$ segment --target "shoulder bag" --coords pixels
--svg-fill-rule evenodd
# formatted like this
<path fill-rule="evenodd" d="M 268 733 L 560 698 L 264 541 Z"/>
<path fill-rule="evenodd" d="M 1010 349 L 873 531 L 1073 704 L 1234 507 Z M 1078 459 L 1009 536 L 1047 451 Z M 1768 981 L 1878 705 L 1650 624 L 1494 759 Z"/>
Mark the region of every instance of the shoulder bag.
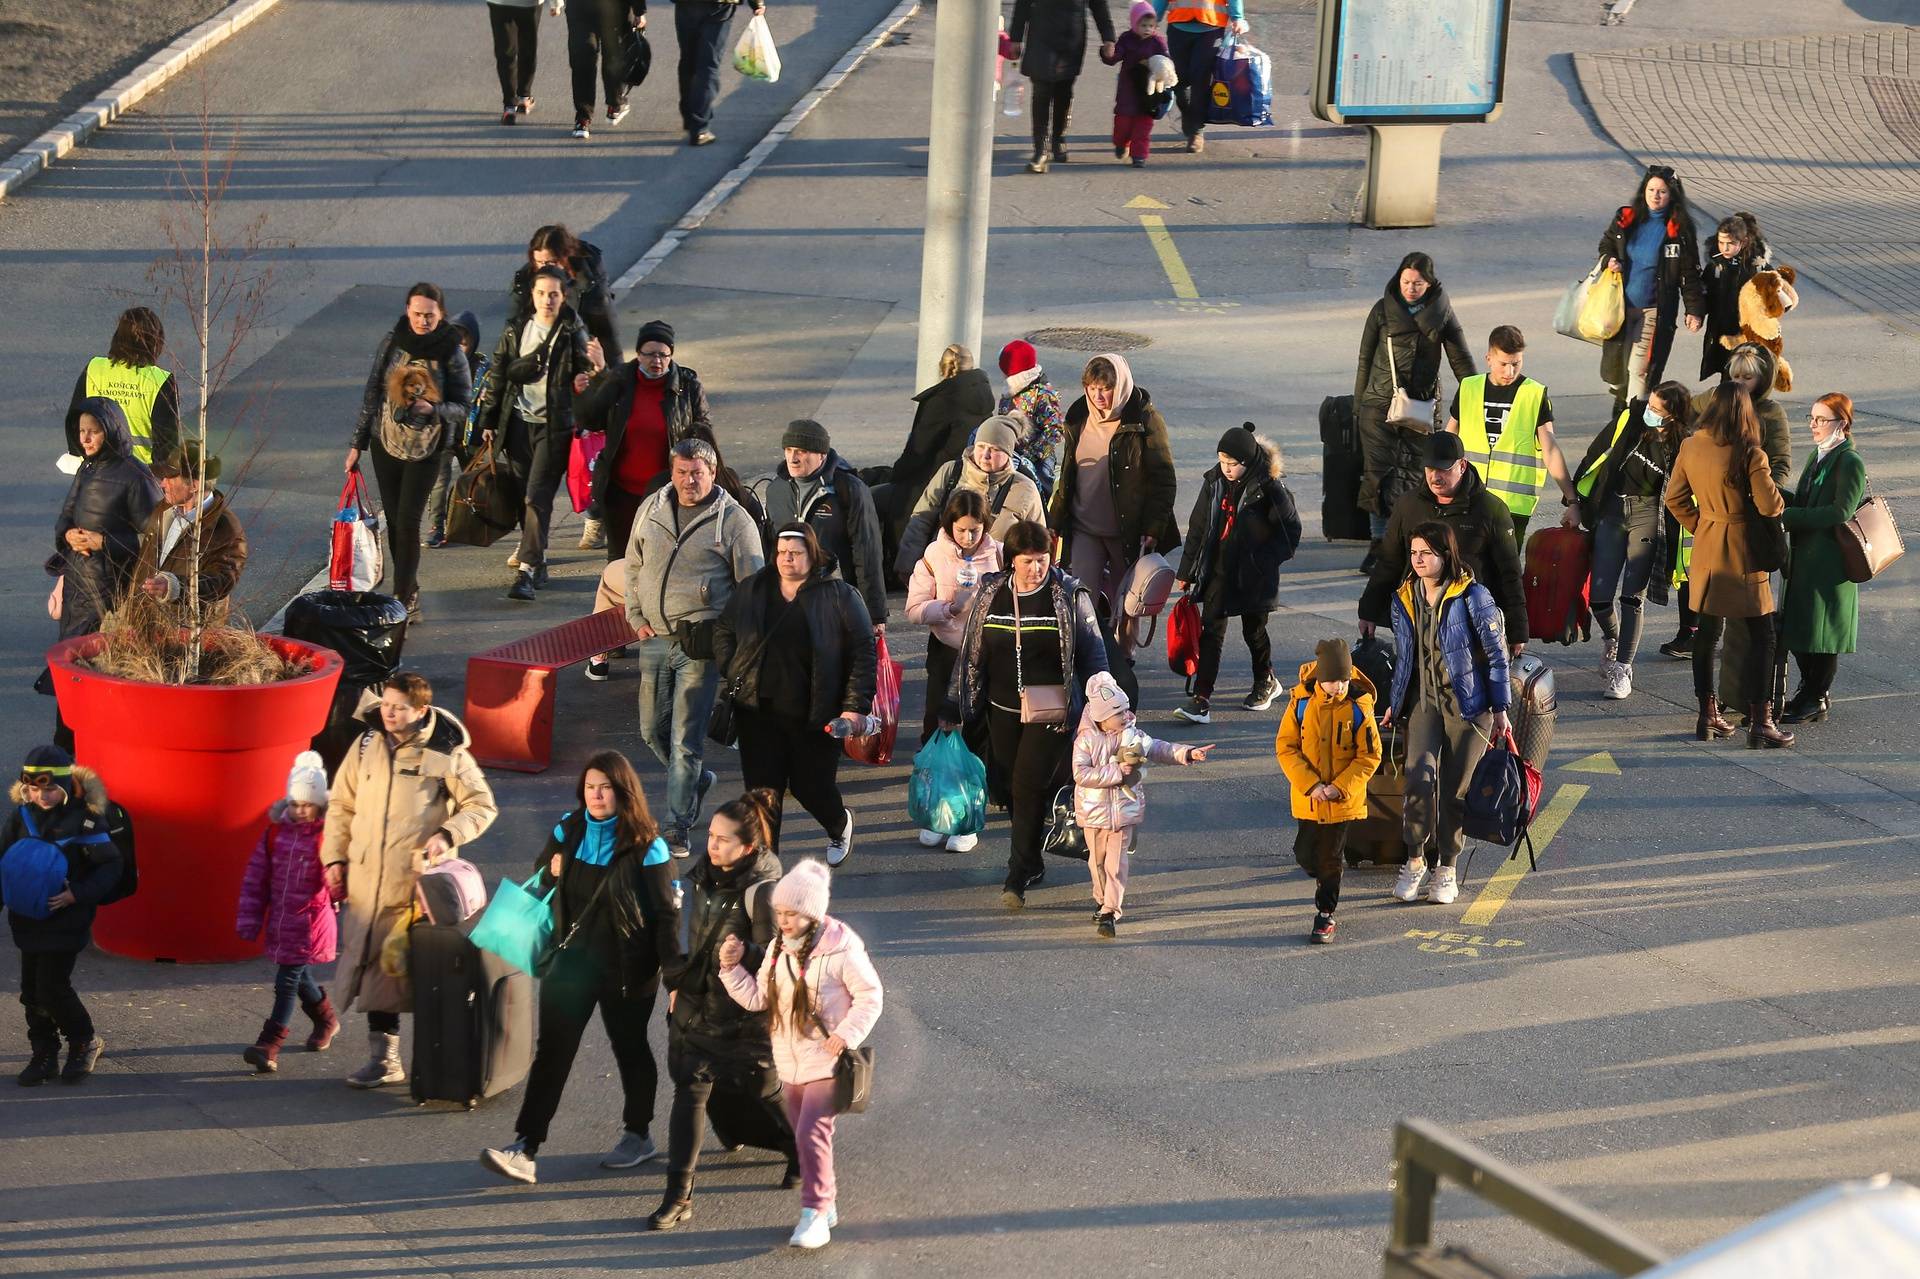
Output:
<path fill-rule="evenodd" d="M 856 1047 L 847 1047 L 835 1058 L 833 1106 L 835 1114 L 862 1113 L 867 1110 L 871 1097 L 875 1064 L 875 1051 L 869 1043 Z M 831 1037 L 832 1033 L 821 1019 L 816 1004 L 814 1008 L 814 1021 L 823 1038 Z M 805 982 L 805 971 L 796 964 L 799 981 Z"/>
<path fill-rule="evenodd" d="M 1750 474 L 1743 495 L 1745 510 L 1745 535 L 1749 561 L 1748 570 L 1754 572 L 1775 572 L 1784 568 L 1788 558 L 1788 539 L 1781 516 L 1766 516 L 1759 513 L 1753 494 Z"/>
<path fill-rule="evenodd" d="M 1388 423 L 1417 426 L 1430 433 L 1436 424 L 1437 398 L 1421 400 L 1412 398 L 1400 384 L 1392 335 L 1383 326 L 1382 337 L 1388 347 L 1390 370 L 1393 386 L 1393 394 L 1388 407 L 1385 419 Z"/>
<path fill-rule="evenodd" d="M 1867 498 L 1856 510 L 1852 518 L 1837 526 L 1834 530 L 1847 578 L 1850 582 L 1861 583 L 1869 581 L 1904 554 L 1904 544 L 1890 508 L 1884 500 L 1872 495 L 1870 476 L 1867 481 Z"/>
<path fill-rule="evenodd" d="M 1022 629 L 1019 602 L 1019 591 L 1010 573 L 1007 586 L 1013 603 L 1016 667 L 1016 684 L 1020 700 L 1020 719 L 1023 724 L 1064 725 L 1068 717 L 1069 698 L 1064 684 L 1029 686 L 1024 681 Z M 1071 638 L 1064 634 L 1059 637 L 1064 667 L 1065 646 Z"/>

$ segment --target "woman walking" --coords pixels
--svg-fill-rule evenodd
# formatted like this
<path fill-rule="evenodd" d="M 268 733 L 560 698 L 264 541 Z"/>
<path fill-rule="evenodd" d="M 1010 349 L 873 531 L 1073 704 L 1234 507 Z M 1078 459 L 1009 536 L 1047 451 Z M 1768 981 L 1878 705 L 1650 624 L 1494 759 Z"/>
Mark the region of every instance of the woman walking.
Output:
<path fill-rule="evenodd" d="M 1463 563 L 1452 528 L 1436 521 L 1417 526 L 1409 542 L 1410 572 L 1392 600 L 1392 624 L 1398 652 L 1390 703 L 1380 727 L 1402 722 L 1407 736 L 1406 794 L 1403 829 L 1408 854 L 1392 894 L 1403 903 L 1416 900 L 1425 881 L 1427 901 L 1450 905 L 1459 895 L 1455 864 L 1463 846 L 1464 802 L 1469 781 L 1485 749 L 1511 732 L 1508 714 L 1511 692 L 1506 635 L 1500 609 Z"/>
<path fill-rule="evenodd" d="M 1791 545 L 1780 641 L 1794 656 L 1802 681 L 1780 717 L 1782 723 L 1819 722 L 1830 715 L 1830 693 L 1840 654 L 1855 652 L 1858 628 L 1858 587 L 1847 575 L 1834 531 L 1854 516 L 1868 492 L 1866 467 L 1852 441 L 1854 407 L 1849 396 L 1832 392 L 1816 400 L 1807 419 L 1814 447 L 1783 514 Z"/>
<path fill-rule="evenodd" d="M 1026 521 L 1010 530 L 1001 550 L 1006 569 L 983 578 L 967 612 L 948 695 L 941 712 L 942 728 L 986 727 L 989 796 L 998 804 L 1011 807 L 1011 850 L 1001 903 L 1011 910 L 1024 907 L 1026 891 L 1043 881 L 1042 843 L 1056 792 L 1068 781 L 1073 730 L 1080 720 L 1088 678 L 1109 668 L 1091 593 L 1051 563 L 1052 538 L 1043 526 Z"/>
<path fill-rule="evenodd" d="M 1031 97 L 1033 153 L 1026 170 L 1038 174 L 1047 172 L 1050 163 L 1068 162 L 1064 142 L 1076 81 L 1083 66 L 1087 42 L 1086 25 L 1090 14 L 1101 38 L 1100 55 L 1111 58 L 1117 35 L 1106 0 L 1016 0 L 1008 29 L 1011 46 L 1007 56 L 1019 58 L 1019 69 L 1032 83 Z"/>
<path fill-rule="evenodd" d="M 939 381 L 914 396 L 915 416 L 900 455 L 890 467 L 869 468 L 861 473 L 871 488 L 875 511 L 881 523 L 888 564 L 894 565 L 904 526 L 928 483 L 942 467 L 962 457 L 979 425 L 994 414 L 994 393 L 986 373 L 977 367 L 970 349 L 955 342 L 943 350 L 938 365 Z M 906 560 L 908 573 L 918 554 Z"/>
<path fill-rule="evenodd" d="M 600 248 L 573 235 L 564 224 L 548 224 L 537 229 L 529 239 L 525 260 L 517 269 L 509 289 L 509 320 L 522 318 L 533 309 L 532 277 L 541 266 L 556 265 L 562 269 L 571 283 L 566 300 L 600 345 L 605 365 L 616 366 L 624 361 L 615 326 L 615 316 Z"/>
<path fill-rule="evenodd" d="M 938 535 L 913 569 L 906 606 L 907 620 L 930 628 L 926 661 L 926 708 L 921 741 L 924 746 L 938 727 L 941 703 L 945 700 L 962 638 L 964 620 L 980 582 L 1004 568 L 1002 545 L 989 533 L 987 499 L 975 489 L 959 489 L 948 499 L 941 515 Z M 965 851 L 954 847 L 954 840 L 964 841 L 970 849 L 976 836 L 957 836 L 947 842 L 950 851 Z M 920 841 L 930 847 L 939 839 L 924 831 Z"/>
<path fill-rule="evenodd" d="M 1034 481 L 1015 466 L 1014 451 L 1022 422 L 1017 418 L 994 416 L 980 423 L 973 444 L 957 459 L 940 468 L 917 496 L 893 566 L 902 577 L 909 576 L 932 540 L 949 498 L 960 491 L 978 491 L 986 501 L 990 534 L 997 539 L 1019 521 L 1044 521 L 1045 505 Z"/>
<path fill-rule="evenodd" d="M 1700 331 L 1707 305 L 1701 282 L 1699 242 L 1681 180 L 1671 167 L 1658 165 L 1647 168 L 1632 203 L 1619 208 L 1600 239 L 1598 250 L 1609 268 L 1623 272 L 1626 318 L 1620 330 L 1602 346 L 1601 377 L 1615 397 L 1615 413 L 1632 401 L 1641 399 L 1662 377 L 1683 308 L 1688 331 Z"/>
<path fill-rule="evenodd" d="M 1770 264 L 1770 250 L 1752 213 L 1735 213 L 1720 221 L 1713 236 L 1701 242 L 1705 260 L 1701 279 L 1705 303 L 1702 357 L 1699 378 L 1703 381 L 1720 379 L 1727 371 L 1728 359 L 1742 332 L 1739 314 L 1739 294 L 1747 282 Z"/>
<path fill-rule="evenodd" d="M 421 526 L 443 450 L 451 446 L 466 423 L 473 387 L 460 329 L 447 322 L 444 294 L 436 285 L 422 281 L 407 291 L 404 314 L 377 346 L 344 470 L 353 473 L 363 453 L 369 454 L 386 521 L 394 593 L 418 617 L 418 569 L 422 542 Z"/>
<path fill-rule="evenodd" d="M 1753 522 L 1780 517 L 1786 505 L 1773 480 L 1749 396 L 1738 383 L 1729 380 L 1713 390 L 1697 431 L 1682 444 L 1667 487 L 1666 507 L 1694 539 L 1688 576 L 1691 603 L 1698 616 L 1691 657 L 1699 711 L 1695 736 L 1701 741 L 1731 736 L 1734 728 L 1722 717 L 1715 693 L 1715 656 L 1721 635 L 1730 619 L 1745 628 L 1748 640 L 1741 683 L 1749 711 L 1748 747 L 1791 747 L 1795 736 L 1776 727 L 1770 694 L 1775 650 L 1774 604 L 1769 577 L 1773 565 L 1755 562 Z"/>
<path fill-rule="evenodd" d="M 532 90 L 537 61 L 538 33 L 542 0 L 488 0 L 487 7 L 497 74 L 502 97 L 501 124 L 515 125 L 519 116 L 531 114 L 535 106 Z"/>
<path fill-rule="evenodd" d="M 772 1034 L 772 1050 L 798 1155 L 803 1208 L 788 1244 L 810 1250 L 825 1245 L 838 1221 L 834 1149 L 836 1074 L 839 1056 L 864 1044 L 882 1011 L 884 990 L 860 937 L 845 923 L 828 915 L 831 872 L 818 861 L 802 861 L 777 882 L 771 894 L 777 932 L 756 973 L 742 964 L 748 949 L 740 937 L 729 935 L 719 950 L 720 975 L 730 996 L 747 1011 L 767 1013 Z"/>
<path fill-rule="evenodd" d="M 536 1179 L 536 1161 L 596 1005 L 612 1048 L 623 1094 L 623 1132 L 600 1167 L 628 1169 L 659 1155 L 650 1134 L 658 1076 L 647 1036 L 662 966 L 679 961 L 679 918 L 667 845 L 658 832 L 632 764 L 618 751 L 600 751 L 587 761 L 576 787 L 576 806 L 556 823 L 534 867 L 541 878 L 535 893 L 558 889 L 553 896 L 554 935 L 560 944 L 539 986 L 539 1033 L 513 1143 L 482 1151 L 481 1164 L 509 1179 L 532 1184 Z"/>
<path fill-rule="evenodd" d="M 675 361 L 675 330 L 667 321 L 656 319 L 646 323 L 638 330 L 635 360 L 604 365 L 574 402 L 575 417 L 582 431 L 605 431 L 604 447 L 592 477 L 590 522 L 604 525 L 600 538 L 610 561 L 625 556 L 635 517 L 644 498 L 668 478 L 670 449 L 696 430 L 705 431 L 712 444 L 710 408 L 698 372 Z"/>
<path fill-rule="evenodd" d="M 1388 421 L 1397 390 L 1413 401 L 1438 403 L 1443 358 L 1458 381 L 1476 373 L 1474 361 L 1430 255 L 1416 251 L 1405 256 L 1368 314 L 1360 341 L 1354 390 L 1356 425 L 1363 449 L 1365 471 L 1358 497 L 1360 508 L 1368 511 L 1373 541 L 1360 571 L 1371 572 L 1395 500 L 1422 485 L 1422 438 L 1439 424 L 1434 421 Z"/>

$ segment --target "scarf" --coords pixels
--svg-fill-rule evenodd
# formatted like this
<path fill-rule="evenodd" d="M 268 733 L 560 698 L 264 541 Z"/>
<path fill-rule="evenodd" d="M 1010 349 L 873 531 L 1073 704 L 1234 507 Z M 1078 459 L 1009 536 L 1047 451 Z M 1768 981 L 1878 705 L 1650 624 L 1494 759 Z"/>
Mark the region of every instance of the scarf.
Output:
<path fill-rule="evenodd" d="M 1043 379 L 1045 373 L 1039 365 L 1011 376 L 1007 378 L 1008 397 L 1016 396 L 1029 387 Z"/>
<path fill-rule="evenodd" d="M 407 318 L 403 315 L 392 330 L 392 345 L 415 359 L 437 362 L 443 366 L 450 361 L 452 353 L 460 347 L 460 330 L 442 320 L 433 331 L 425 335 L 416 334 Z"/>

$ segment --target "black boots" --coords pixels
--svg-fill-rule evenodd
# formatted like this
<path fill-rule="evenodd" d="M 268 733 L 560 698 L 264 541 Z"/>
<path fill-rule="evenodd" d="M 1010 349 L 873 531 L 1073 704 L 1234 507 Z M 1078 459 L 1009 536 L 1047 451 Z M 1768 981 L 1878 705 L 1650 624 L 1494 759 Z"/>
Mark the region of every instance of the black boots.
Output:
<path fill-rule="evenodd" d="M 1710 694 L 1699 699 L 1699 715 L 1696 725 L 1696 739 L 1703 741 L 1727 738 L 1733 733 L 1733 726 L 1720 715 L 1716 697 Z"/>
<path fill-rule="evenodd" d="M 31 1041 L 31 1055 L 27 1064 L 18 1074 L 17 1081 L 20 1086 L 27 1087 L 38 1086 L 56 1077 L 60 1073 L 59 1040 L 55 1038 L 37 1038 Z"/>
<path fill-rule="evenodd" d="M 1777 727 L 1773 721 L 1773 706 L 1770 700 L 1751 704 L 1749 710 L 1750 725 L 1748 730 L 1747 747 L 1751 749 L 1792 747 L 1795 741 L 1795 735 Z"/>
<path fill-rule="evenodd" d="M 661 1206 L 648 1218 L 649 1229 L 661 1231 L 671 1230 L 692 1217 L 691 1195 L 693 1177 L 689 1174 L 669 1174 Z"/>
<path fill-rule="evenodd" d="M 1831 710 L 1830 698 L 1825 695 L 1810 698 L 1803 690 L 1794 695 L 1783 709 L 1778 719 L 1779 723 L 1789 724 L 1821 722 L 1827 719 Z"/>

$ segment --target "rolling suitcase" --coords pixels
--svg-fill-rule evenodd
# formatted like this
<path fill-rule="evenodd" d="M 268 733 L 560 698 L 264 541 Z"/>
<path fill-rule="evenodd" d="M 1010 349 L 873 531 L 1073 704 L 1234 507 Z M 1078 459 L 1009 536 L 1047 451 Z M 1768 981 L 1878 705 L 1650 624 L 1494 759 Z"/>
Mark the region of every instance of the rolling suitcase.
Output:
<path fill-rule="evenodd" d="M 1557 702 L 1553 672 L 1541 658 L 1529 652 L 1511 660 L 1512 705 L 1509 713 L 1518 754 L 1535 768 L 1544 772 L 1557 721 Z"/>
<path fill-rule="evenodd" d="M 1589 605 L 1591 538 L 1585 532 L 1557 527 L 1540 529 L 1527 539 L 1523 576 L 1529 635 L 1532 640 L 1569 644 L 1590 638 L 1591 614 Z"/>
<path fill-rule="evenodd" d="M 1369 541 L 1371 537 L 1369 515 L 1358 506 L 1358 496 L 1365 469 L 1363 454 L 1356 423 L 1352 395 L 1324 398 L 1319 410 L 1320 437 L 1323 447 L 1323 536 L 1329 540 Z"/>
<path fill-rule="evenodd" d="M 471 1108 L 521 1082 L 530 1069 L 534 1047 L 532 978 L 471 943 L 462 927 L 449 924 L 416 924 L 410 933 L 409 968 L 415 1025 L 410 1087 L 415 1103 L 446 1100 Z"/>
<path fill-rule="evenodd" d="M 1369 862 L 1379 865 L 1400 865 L 1406 860 L 1403 819 L 1405 806 L 1406 735 L 1395 727 L 1381 731 L 1382 762 L 1367 784 L 1368 814 L 1350 830 L 1345 856 L 1349 867 Z"/>

